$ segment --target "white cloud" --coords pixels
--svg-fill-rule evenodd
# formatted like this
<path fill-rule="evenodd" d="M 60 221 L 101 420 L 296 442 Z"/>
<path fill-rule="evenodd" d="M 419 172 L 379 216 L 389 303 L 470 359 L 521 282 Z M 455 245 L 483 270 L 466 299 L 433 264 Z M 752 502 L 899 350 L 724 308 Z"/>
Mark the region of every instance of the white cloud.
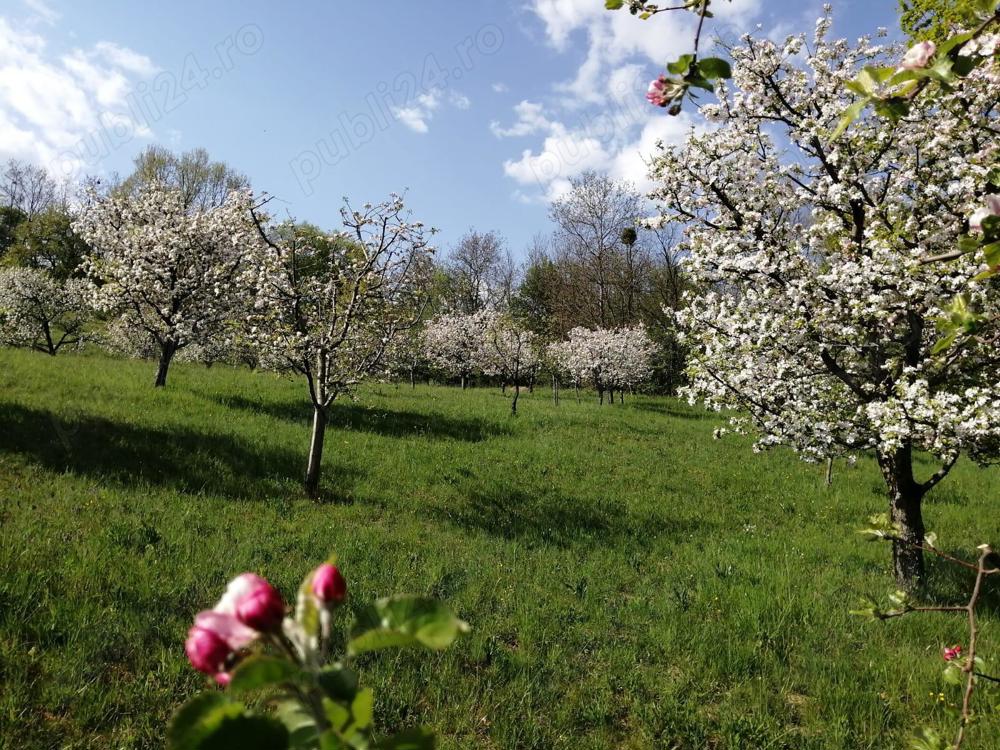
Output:
<path fill-rule="evenodd" d="M 449 94 L 449 103 L 458 109 L 463 110 L 469 109 L 471 105 L 470 99 L 465 95 L 453 90 Z"/>
<path fill-rule="evenodd" d="M 31 20 L 36 20 L 48 25 L 53 25 L 61 18 L 61 14 L 42 0 L 23 0 L 23 4 L 32 12 Z"/>
<path fill-rule="evenodd" d="M 449 90 L 445 92 L 440 89 L 434 89 L 418 95 L 412 103 L 406 106 L 392 108 L 393 115 L 401 122 L 415 132 L 422 134 L 429 132 L 429 123 L 433 118 L 435 111 L 439 109 L 443 101 L 447 100 L 448 104 L 457 109 L 466 110 L 471 106 L 471 101 L 466 95 L 454 90 Z"/>
<path fill-rule="evenodd" d="M 525 100 L 523 100 L 514 107 L 514 111 L 517 116 L 517 121 L 511 126 L 506 128 L 501 126 L 499 122 L 495 121 L 491 122 L 490 129 L 497 137 L 516 137 L 529 135 L 542 132 L 550 132 L 553 124 L 544 116 L 542 104 Z"/>
<path fill-rule="evenodd" d="M 496 82 L 491 85 L 493 91 L 497 93 L 504 93 L 508 91 L 509 87 L 505 83 L 501 82 Z"/>
<path fill-rule="evenodd" d="M 589 169 L 606 172 L 615 178 L 632 182 L 642 191 L 649 191 L 648 164 L 659 143 L 681 143 L 697 121 L 688 110 L 675 118 L 645 102 L 643 94 L 649 81 L 662 70 L 663 63 L 687 51 L 693 38 L 695 15 L 688 12 L 664 13 L 644 22 L 625 11 L 608 12 L 598 0 L 530 0 L 529 6 L 543 26 L 548 43 L 560 52 L 582 56 L 575 77 L 553 84 L 551 97 L 540 101 L 523 101 L 514 107 L 514 123 L 507 125 L 494 121 L 489 126 L 496 137 L 541 137 L 541 143 L 503 161 L 503 172 L 520 185 L 513 197 L 520 201 L 550 200 L 568 189 L 570 179 Z M 712 22 L 719 31 L 729 31 L 733 25 L 744 26 L 761 10 L 761 0 L 735 0 L 721 4 Z M 703 50 L 711 41 L 702 39 Z"/>
<path fill-rule="evenodd" d="M 48 54 L 44 37 L 13 25 L 0 17 L 0 158 L 21 158 L 45 167 L 57 175 L 70 176 L 85 168 L 91 168 L 114 147 L 134 138 L 152 135 L 148 123 L 136 119 L 129 106 L 128 97 L 138 75 L 157 70 L 148 57 L 109 42 L 102 42 L 89 49 L 76 49 L 58 58 Z"/>

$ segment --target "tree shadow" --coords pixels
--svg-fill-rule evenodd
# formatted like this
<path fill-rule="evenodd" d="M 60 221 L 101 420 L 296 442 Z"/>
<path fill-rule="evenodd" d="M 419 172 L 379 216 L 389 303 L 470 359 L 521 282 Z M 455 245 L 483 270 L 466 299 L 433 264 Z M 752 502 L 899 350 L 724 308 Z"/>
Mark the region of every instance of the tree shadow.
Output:
<path fill-rule="evenodd" d="M 469 442 L 481 442 L 491 438 L 510 434 L 510 429 L 500 424 L 483 419 L 450 417 L 438 413 L 432 414 L 384 409 L 348 402 L 336 402 L 329 407 L 329 427 L 359 432 L 369 432 L 388 437 L 398 438 L 419 436 L 434 439 L 448 439 Z M 238 395 L 212 397 L 222 406 L 270 416 L 274 418 L 306 425 L 312 420 L 312 406 L 306 401 L 260 402 Z"/>
<path fill-rule="evenodd" d="M 675 418 L 698 421 L 709 420 L 719 421 L 725 417 L 719 413 L 707 410 L 696 410 L 679 407 L 664 403 L 644 402 L 639 402 L 631 403 L 631 408 L 643 411 L 647 411 Z M 625 406 L 630 406 L 627 401 Z"/>
<path fill-rule="evenodd" d="M 162 428 L 141 427 L 89 415 L 65 415 L 9 403 L 0 403 L 0 452 L 26 456 L 52 471 L 78 473 L 125 485 L 148 483 L 188 494 L 206 494 L 242 499 L 262 499 L 296 492 L 305 466 L 305 441 L 302 454 L 272 447 L 255 448 L 229 435 L 206 433 L 178 427 Z M 358 474 L 357 470 L 339 467 L 325 471 L 325 479 L 343 486 L 324 486 L 324 498 L 334 498 L 348 493 Z"/>
<path fill-rule="evenodd" d="M 468 490 L 464 504 L 433 508 L 431 512 L 435 517 L 465 530 L 484 533 L 504 539 L 567 548 L 578 546 L 617 548 L 648 548 L 664 536 L 686 535 L 696 531 L 704 531 L 707 522 L 686 520 L 668 520 L 653 514 L 641 515 L 629 511 L 622 502 L 609 499 L 595 503 L 544 491 L 532 492 L 511 488 L 501 488 L 493 491 Z"/>
<path fill-rule="evenodd" d="M 974 570 L 970 570 L 945 560 L 941 560 L 927 554 L 928 573 L 926 586 L 921 597 L 939 606 L 965 606 L 968 602 L 972 592 L 976 574 Z M 1000 576 L 994 574 L 985 578 L 976 610 L 981 614 L 987 613 L 995 618 L 1000 615 Z M 959 550 L 943 550 L 948 554 L 958 559 L 976 563 L 975 550 Z"/>

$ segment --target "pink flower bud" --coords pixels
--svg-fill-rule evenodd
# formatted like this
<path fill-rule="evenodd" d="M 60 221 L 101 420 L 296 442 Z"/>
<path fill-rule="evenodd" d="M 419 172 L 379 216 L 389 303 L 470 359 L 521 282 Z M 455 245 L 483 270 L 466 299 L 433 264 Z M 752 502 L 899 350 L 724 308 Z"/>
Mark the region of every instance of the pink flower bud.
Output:
<path fill-rule="evenodd" d="M 908 50 L 901 61 L 900 68 L 907 70 L 914 70 L 926 68 L 936 51 L 936 47 L 933 41 L 924 41 L 915 45 Z"/>
<path fill-rule="evenodd" d="M 236 616 L 244 624 L 261 632 L 270 632 L 279 628 L 284 617 L 285 607 L 279 592 L 267 582 L 263 581 L 237 603 Z"/>
<path fill-rule="evenodd" d="M 187 639 L 185 643 L 185 650 L 190 662 L 195 669 L 206 674 L 216 674 L 221 671 L 223 665 L 231 652 L 229 645 L 225 640 L 212 630 L 195 625 L 189 630 Z"/>
<path fill-rule="evenodd" d="M 960 657 L 962 652 L 962 647 L 959 645 L 955 645 L 957 646 L 944 648 L 943 655 L 944 660 L 949 662 Z"/>
<path fill-rule="evenodd" d="M 670 99 L 666 94 L 667 80 L 663 75 L 658 78 L 653 80 L 649 85 L 646 97 L 649 102 L 657 106 L 666 107 Z"/>
<path fill-rule="evenodd" d="M 252 573 L 244 573 L 232 580 L 228 585 L 226 591 L 215 607 L 214 611 L 233 616 L 240 622 L 260 632 L 269 632 L 279 627 L 284 615 L 284 604 L 279 593 L 264 579 Z"/>
<path fill-rule="evenodd" d="M 345 599 L 347 587 L 346 581 L 337 567 L 325 562 L 315 570 L 312 579 L 312 592 L 322 603 L 340 603 Z"/>
<path fill-rule="evenodd" d="M 969 221 L 970 231 L 977 232 L 982 232 L 982 224 L 984 220 L 992 216 L 1000 216 L 1000 195 L 994 194 L 984 196 L 985 206 L 978 209 L 970 216 Z"/>

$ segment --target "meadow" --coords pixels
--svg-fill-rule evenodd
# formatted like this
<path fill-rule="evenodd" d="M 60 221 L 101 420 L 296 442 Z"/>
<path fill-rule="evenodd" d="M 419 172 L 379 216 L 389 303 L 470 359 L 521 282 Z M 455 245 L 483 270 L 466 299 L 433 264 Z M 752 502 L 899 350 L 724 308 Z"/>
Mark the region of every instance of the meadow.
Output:
<path fill-rule="evenodd" d="M 823 466 L 805 464 L 784 449 L 755 455 L 744 438 L 711 439 L 723 418 L 666 397 L 637 396 L 604 408 L 567 390 L 556 407 L 546 387 L 522 395 L 517 418 L 498 389 L 375 384 L 334 405 L 319 503 L 301 495 L 311 409 L 302 382 L 239 369 L 176 364 L 166 389 L 152 389 L 152 365 L 84 353 L 57 357 L 2 349 L 0 375 L 0 746 L 12 748 L 158 748 L 172 710 L 203 683 L 184 658 L 183 639 L 195 611 L 212 605 L 227 580 L 240 571 L 255 570 L 289 593 L 304 572 L 334 550 L 349 581 L 351 607 L 392 592 L 428 593 L 445 600 L 473 629 L 449 651 L 372 654 L 359 661 L 362 681 L 376 690 L 376 716 L 386 730 L 424 723 L 439 732 L 443 748 L 900 748 L 916 725 L 952 726 L 957 689 L 942 684 L 940 649 L 965 637 L 962 619 L 929 615 L 876 624 L 847 614 L 863 594 L 883 597 L 892 587 L 888 546 L 865 542 L 855 531 L 871 513 L 885 510 L 884 488 L 872 459 L 835 467 L 833 486 L 825 487 Z M 1000 472 L 963 462 L 928 498 L 926 516 L 945 550 L 967 555 L 980 541 L 1000 539 Z M 1000 748 L 999 693 L 984 686 L 968 747 Z M 963 573 L 931 563 L 929 598 L 957 603 L 970 582 Z M 994 666 L 1000 658 L 1000 599 L 992 591 L 984 604 L 981 654 Z"/>

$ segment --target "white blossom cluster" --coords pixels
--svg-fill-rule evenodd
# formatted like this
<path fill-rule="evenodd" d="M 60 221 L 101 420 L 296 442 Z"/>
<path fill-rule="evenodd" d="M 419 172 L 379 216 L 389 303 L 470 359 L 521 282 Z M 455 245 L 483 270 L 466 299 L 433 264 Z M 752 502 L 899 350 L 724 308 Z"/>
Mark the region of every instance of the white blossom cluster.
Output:
<path fill-rule="evenodd" d="M 30 268 L 0 269 L 0 344 L 30 348 L 54 355 L 62 346 L 82 344 L 84 327 L 89 311 L 86 281 L 76 279 L 59 281 L 44 271 Z"/>
<path fill-rule="evenodd" d="M 429 322 L 423 333 L 423 352 L 432 367 L 449 377 L 468 379 L 476 372 L 479 366 L 478 360 L 482 349 L 484 333 L 487 322 L 487 314 L 482 311 L 471 314 L 443 314 Z"/>
<path fill-rule="evenodd" d="M 550 344 L 547 350 L 548 358 L 556 370 L 576 385 L 592 385 L 598 390 L 632 390 L 651 376 L 651 362 L 656 348 L 642 325 L 629 328 L 592 330 L 582 327 L 573 328 L 569 333 L 567 340 Z"/>
<path fill-rule="evenodd" d="M 84 261 L 84 268 L 93 282 L 90 287 L 93 306 L 118 318 L 111 336 L 123 350 L 140 353 L 149 349 L 151 341 L 170 357 L 177 351 L 193 344 L 204 346 L 230 329 L 240 289 L 236 282 L 260 241 L 250 215 L 252 197 L 248 191 L 234 192 L 217 208 L 192 210 L 185 207 L 181 191 L 152 183 L 133 194 L 113 193 L 105 198 L 92 195 L 74 223 L 74 228 L 94 249 Z"/>
<path fill-rule="evenodd" d="M 784 443 L 811 459 L 873 449 L 886 456 L 903 447 L 932 451 L 947 466 L 961 450 L 983 460 L 996 451 L 1000 434 L 1000 351 L 997 330 L 986 329 L 941 355 L 934 355 L 935 322 L 955 295 L 967 294 L 968 304 L 996 322 L 1000 297 L 987 281 L 969 281 L 981 269 L 971 254 L 951 263 L 926 263 L 921 259 L 954 249 L 968 228 L 967 217 L 982 203 L 1000 142 L 996 109 L 1000 88 L 994 64 L 985 66 L 936 103 L 915 101 L 911 114 L 894 125 L 876 116 L 860 120 L 832 143 L 829 138 L 852 95 L 845 85 L 865 65 L 888 65 L 901 57 L 901 50 L 863 38 L 855 44 L 827 40 L 830 16 L 819 20 L 813 41 L 794 36 L 781 43 L 747 37 L 732 51 L 734 79 L 716 103 L 702 108 L 715 127 L 689 136 L 684 146 L 663 149 L 651 166 L 662 214 L 653 223 L 678 222 L 684 225 L 687 268 L 696 289 L 678 319 L 691 352 L 689 397 L 717 409 L 736 409 L 749 417 L 734 419 L 734 428 L 756 431 L 758 449 Z"/>
<path fill-rule="evenodd" d="M 485 375 L 499 378 L 504 382 L 519 385 L 529 379 L 539 365 L 539 353 L 537 335 L 533 332 L 522 327 L 508 315 L 490 311 L 481 314 L 482 324 L 482 334 L 479 347 L 475 357 L 478 367 Z"/>
<path fill-rule="evenodd" d="M 426 239 L 423 224 L 408 221 L 401 196 L 394 195 L 380 205 L 365 204 L 361 210 L 341 209 L 344 232 L 319 238 L 301 235 L 289 224 L 268 235 L 260 223 L 262 243 L 245 279 L 257 293 L 247 323 L 247 342 L 265 367 L 305 375 L 314 406 L 323 408 L 368 375 L 379 371 L 387 348 L 418 321 L 427 283 L 424 274 L 433 251 Z"/>

